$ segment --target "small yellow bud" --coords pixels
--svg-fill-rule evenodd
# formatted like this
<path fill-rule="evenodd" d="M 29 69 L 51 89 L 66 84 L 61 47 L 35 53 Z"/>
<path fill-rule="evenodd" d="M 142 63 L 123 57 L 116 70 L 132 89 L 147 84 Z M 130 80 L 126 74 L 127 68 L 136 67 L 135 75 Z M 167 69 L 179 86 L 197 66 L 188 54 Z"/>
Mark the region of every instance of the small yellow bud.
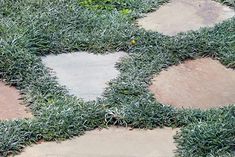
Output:
<path fill-rule="evenodd" d="M 137 44 L 136 43 L 136 42 L 133 38 L 131 41 L 132 46 L 133 45 Z"/>

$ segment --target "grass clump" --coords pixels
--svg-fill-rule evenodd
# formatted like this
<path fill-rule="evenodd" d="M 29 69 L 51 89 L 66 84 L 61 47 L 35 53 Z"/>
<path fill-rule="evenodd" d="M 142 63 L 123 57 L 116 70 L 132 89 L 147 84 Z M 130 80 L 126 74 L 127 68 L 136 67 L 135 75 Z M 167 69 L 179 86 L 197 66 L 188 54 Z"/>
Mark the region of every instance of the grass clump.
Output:
<path fill-rule="evenodd" d="M 158 5 L 162 4 L 168 1 L 164 0 L 157 0 L 159 1 L 151 0 L 112 0 L 79 0 L 81 1 L 79 4 L 84 7 L 88 8 L 92 10 L 108 10 L 110 11 L 115 10 L 119 11 L 124 15 L 128 14 L 132 12 L 138 12 L 136 13 L 145 12 L 151 10 Z"/>
<path fill-rule="evenodd" d="M 216 0 L 226 5 L 233 7 L 235 7 L 235 1 L 233 0 Z"/>
<path fill-rule="evenodd" d="M 80 1 L 80 5 L 88 8 L 96 10 L 100 9 L 105 10 L 113 10 L 115 9 L 120 10 L 125 6 L 127 6 L 127 3 L 132 0 L 128 0 L 130 1 L 119 0 L 115 1 L 111 0 L 85 0 L 81 2 Z"/>
<path fill-rule="evenodd" d="M 178 153 L 182 156 L 188 157 L 201 156 L 206 156 L 210 157 L 212 156 L 227 157 L 234 156 L 235 150 L 235 137 L 234 139 L 235 133 L 234 129 L 235 127 L 235 116 L 234 112 L 235 110 L 234 106 L 230 107 L 227 111 L 220 115 L 207 120 L 208 121 L 190 124 L 180 130 L 182 131 L 178 133 L 175 138 L 176 138 L 176 142 L 179 144 L 178 149 Z"/>

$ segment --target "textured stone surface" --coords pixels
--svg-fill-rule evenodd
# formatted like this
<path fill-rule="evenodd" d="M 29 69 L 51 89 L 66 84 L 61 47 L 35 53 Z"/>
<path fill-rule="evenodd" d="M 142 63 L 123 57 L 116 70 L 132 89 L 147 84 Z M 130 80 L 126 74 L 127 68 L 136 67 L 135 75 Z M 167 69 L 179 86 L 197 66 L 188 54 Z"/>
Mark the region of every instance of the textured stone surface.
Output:
<path fill-rule="evenodd" d="M 234 16 L 235 14 L 234 10 L 228 7 L 214 1 L 210 0 L 171 0 L 170 2 L 164 5 L 154 12 L 147 14 L 147 16 L 138 20 L 138 24 L 144 28 L 148 30 L 157 31 L 162 33 L 166 35 L 175 35 L 180 32 L 185 32 L 191 30 L 197 30 L 202 27 L 210 27 L 225 20 Z"/>
<path fill-rule="evenodd" d="M 138 129 L 130 130 L 127 128 L 115 128 L 113 127 L 108 129 L 98 130 L 91 131 L 80 137 L 65 141 L 60 143 L 52 142 L 44 143 L 36 145 L 32 147 L 27 147 L 23 153 L 17 157 L 173 157 L 174 155 L 173 151 L 177 148 L 173 141 L 173 135 L 175 135 L 177 129 L 172 130 L 171 128 L 158 129 L 150 130 L 136 130 Z"/>
<path fill-rule="evenodd" d="M 104 90 L 107 86 L 107 82 L 116 77 L 120 73 L 116 70 L 115 65 L 122 57 L 126 56 L 126 53 L 122 52 L 113 53 L 102 55 L 97 55 L 84 52 L 79 52 L 75 53 L 55 55 L 51 55 L 42 58 L 45 65 L 53 70 L 58 78 L 59 83 L 66 86 L 69 89 L 70 93 L 75 95 L 86 100 L 95 100 L 96 98 L 101 96 Z"/>
<path fill-rule="evenodd" d="M 15 88 L 7 86 L 2 82 L 0 80 L 0 120 L 9 120 L 23 118 L 27 118 L 31 117 L 31 115 L 30 113 L 26 111 L 26 107 L 23 105 L 21 105 L 22 102 L 18 99 L 20 99 L 20 95 L 18 91 Z"/>
<path fill-rule="evenodd" d="M 209 108 L 218 107 L 230 104 L 235 104 L 235 71 L 231 69 L 228 69 L 222 65 L 219 61 L 213 60 L 209 58 L 196 59 L 198 60 L 187 61 L 184 63 L 177 66 L 173 66 L 163 71 L 152 80 L 152 84 L 150 87 L 151 92 L 153 93 L 158 101 L 164 104 L 168 104 L 172 105 L 176 107 L 193 108 L 198 108 L 205 109 Z"/>

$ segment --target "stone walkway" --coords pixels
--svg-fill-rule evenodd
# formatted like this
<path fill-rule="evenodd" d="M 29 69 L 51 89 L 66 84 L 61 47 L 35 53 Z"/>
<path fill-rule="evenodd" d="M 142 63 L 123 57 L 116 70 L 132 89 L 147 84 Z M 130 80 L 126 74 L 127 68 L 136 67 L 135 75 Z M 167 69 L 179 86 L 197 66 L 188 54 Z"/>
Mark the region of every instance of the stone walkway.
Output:
<path fill-rule="evenodd" d="M 191 61 L 187 61 L 184 63 L 177 66 L 173 66 L 163 71 L 157 76 L 153 80 L 150 89 L 155 95 L 156 99 L 160 102 L 164 104 L 169 104 L 181 108 L 181 107 L 188 108 L 197 108 L 206 109 L 215 107 L 219 107 L 231 104 L 235 104 L 235 71 L 231 69 L 228 69 L 221 64 L 217 61 L 209 58 L 204 58 Z"/>
<path fill-rule="evenodd" d="M 234 16 L 235 14 L 234 10 L 226 6 L 221 5 L 221 4 L 211 0 L 171 0 L 171 1 L 158 9 L 154 12 L 147 14 L 146 17 L 137 20 L 138 25 L 148 30 L 156 31 L 164 34 L 172 36 L 178 34 L 176 33 L 184 32 L 192 30 L 197 30 L 202 27 L 210 27 L 225 20 Z"/>
<path fill-rule="evenodd" d="M 112 79 L 116 78 L 119 73 L 115 68 L 115 64 L 123 57 L 127 56 L 127 54 L 123 52 L 119 52 L 102 55 L 101 54 L 97 55 L 84 52 L 79 52 L 75 53 L 55 55 L 50 55 L 42 59 L 45 65 L 53 70 L 58 78 L 59 83 L 66 86 L 69 89 L 70 93 L 83 99 L 87 101 L 91 100 L 95 100 L 97 97 L 101 97 L 104 90 L 107 86 L 107 83 Z"/>
<path fill-rule="evenodd" d="M 23 104 L 22 106 L 22 101 L 18 100 L 20 99 L 20 95 L 19 91 L 18 91 L 13 87 L 6 86 L 3 82 L 0 81 L 0 120 L 10 120 L 22 118 L 27 118 L 31 117 L 31 115 L 30 113 L 26 111 L 26 108 Z"/>
<path fill-rule="evenodd" d="M 176 146 L 174 143 L 173 137 L 178 129 L 173 129 L 169 128 L 149 130 L 140 130 L 136 129 L 134 130 L 130 130 L 127 128 L 116 128 L 112 127 L 108 129 L 97 130 L 86 132 L 86 134 L 80 137 L 69 140 L 59 143 L 53 142 L 49 142 L 36 145 L 30 147 L 26 147 L 25 152 L 15 157 L 173 157 Z"/>
<path fill-rule="evenodd" d="M 177 129 L 173 130 L 169 128 L 149 130 L 130 130 L 127 128 L 116 128 L 112 127 L 108 129 L 90 131 L 80 137 L 65 141 L 60 143 L 52 142 L 47 142 L 26 148 L 22 154 L 17 157 L 173 157 L 176 146 L 173 141 L 173 135 L 175 135 Z M 165 104 L 169 104 L 176 107 L 197 108 L 205 109 L 213 107 L 217 107 L 230 104 L 235 102 L 235 74 L 233 70 L 225 68 L 217 61 L 207 58 L 190 61 L 186 61 L 185 63 L 175 66 L 163 71 L 153 79 L 153 84 L 148 88 L 154 93 L 157 100 Z M 102 55 L 96 55 L 82 52 L 68 54 L 50 55 L 42 58 L 44 64 L 51 69 L 58 78 L 58 82 L 68 88 L 71 94 L 75 95 L 87 101 L 94 100 L 98 97 L 101 97 L 104 90 L 107 86 L 107 82 L 118 76 L 118 72 L 115 68 L 115 65 L 121 58 L 126 56 L 124 52 Z M 197 30 L 202 27 L 211 27 L 220 22 L 234 16 L 235 14 L 233 10 L 216 2 L 209 0 L 172 0 L 171 2 L 164 5 L 154 12 L 146 15 L 146 17 L 137 20 L 138 25 L 146 29 L 160 32 L 166 35 L 175 35 L 180 32 L 185 32 L 191 30 Z"/>

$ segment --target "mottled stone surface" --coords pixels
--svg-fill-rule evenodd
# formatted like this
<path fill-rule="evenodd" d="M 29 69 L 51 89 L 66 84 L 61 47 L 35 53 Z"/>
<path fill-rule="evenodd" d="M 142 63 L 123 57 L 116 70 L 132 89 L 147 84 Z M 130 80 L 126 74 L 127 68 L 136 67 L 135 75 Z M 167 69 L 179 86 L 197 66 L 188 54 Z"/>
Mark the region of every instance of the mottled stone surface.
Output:
<path fill-rule="evenodd" d="M 175 35 L 180 32 L 185 32 L 191 30 L 197 30 L 202 27 L 210 27 L 234 16 L 235 14 L 234 10 L 217 2 L 210 0 L 171 0 L 170 2 L 162 6 L 154 12 L 147 14 L 146 17 L 139 19 L 137 22 L 139 25 L 147 30 L 157 31 L 166 35 Z"/>
<path fill-rule="evenodd" d="M 171 128 L 158 129 L 150 130 L 137 130 L 139 129 L 130 130 L 127 128 L 115 128 L 113 127 L 108 129 L 98 130 L 91 131 L 80 137 L 76 138 L 59 143 L 53 142 L 49 142 L 36 145 L 32 147 L 27 147 L 22 154 L 17 157 L 174 157 L 174 150 L 176 149 L 176 145 L 174 144 L 173 135 L 175 135 L 177 129 L 172 130 Z"/>
<path fill-rule="evenodd" d="M 198 108 L 205 109 L 223 106 L 230 104 L 235 104 L 235 71 L 227 68 L 222 65 L 219 61 L 213 60 L 209 58 L 201 58 L 203 59 L 192 60 L 176 66 L 173 66 L 163 71 L 152 80 L 152 85 L 149 87 L 151 92 L 153 93 L 158 101 L 164 104 L 168 104 L 176 107 L 193 108 Z"/>
<path fill-rule="evenodd" d="M 27 118 L 31 117 L 31 115 L 27 110 L 26 112 L 26 108 L 23 104 L 22 106 L 22 101 L 18 100 L 20 99 L 20 96 L 19 91 L 18 91 L 13 87 L 7 86 L 2 82 L 0 80 L 0 120 L 10 120 L 22 118 Z"/>
<path fill-rule="evenodd" d="M 96 98 L 101 96 L 108 82 L 118 76 L 119 72 L 115 67 L 115 64 L 123 57 L 127 54 L 123 52 L 119 52 L 102 55 L 100 54 L 98 55 L 85 52 L 78 52 L 74 53 L 55 55 L 50 55 L 42 58 L 44 64 L 53 70 L 58 78 L 59 83 L 66 86 L 69 90 L 71 94 L 76 95 L 76 96 L 85 100 L 95 100 Z"/>

